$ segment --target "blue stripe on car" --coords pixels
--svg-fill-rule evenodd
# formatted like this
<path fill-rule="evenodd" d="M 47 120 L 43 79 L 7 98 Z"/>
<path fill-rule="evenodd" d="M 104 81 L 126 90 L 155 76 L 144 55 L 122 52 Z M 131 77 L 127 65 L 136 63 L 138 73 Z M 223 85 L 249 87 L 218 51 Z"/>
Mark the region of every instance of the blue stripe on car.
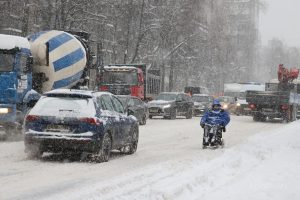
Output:
<path fill-rule="evenodd" d="M 65 87 L 76 81 L 77 81 L 81 78 L 83 71 L 81 71 L 72 76 L 61 80 L 55 81 L 53 85 L 52 89 L 55 89 Z"/>
<path fill-rule="evenodd" d="M 55 71 L 55 72 L 70 66 L 83 59 L 85 55 L 83 50 L 80 48 L 67 55 L 53 62 L 54 67 Z"/>
<path fill-rule="evenodd" d="M 67 42 L 73 39 L 73 37 L 68 34 L 64 33 L 61 34 L 57 36 L 56 36 L 48 41 L 49 45 L 49 52 L 50 52 Z"/>
<path fill-rule="evenodd" d="M 33 42 L 42 35 L 50 31 L 42 31 L 37 33 L 36 33 L 29 36 L 28 35 L 28 39 L 32 42 Z"/>

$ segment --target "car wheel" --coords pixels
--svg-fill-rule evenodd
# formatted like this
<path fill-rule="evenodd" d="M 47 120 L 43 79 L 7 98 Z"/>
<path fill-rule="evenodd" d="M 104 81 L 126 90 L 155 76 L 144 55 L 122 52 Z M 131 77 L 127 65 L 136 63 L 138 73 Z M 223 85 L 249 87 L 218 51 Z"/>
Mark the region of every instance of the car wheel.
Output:
<path fill-rule="evenodd" d="M 36 145 L 33 145 L 29 147 L 27 154 L 29 159 L 39 159 L 41 158 L 43 153 L 40 149 L 40 147 Z"/>
<path fill-rule="evenodd" d="M 145 125 L 146 123 L 146 115 L 144 115 L 141 120 L 139 124 L 141 125 Z"/>
<path fill-rule="evenodd" d="M 111 137 L 109 133 L 105 133 L 105 134 L 102 140 L 100 145 L 100 149 L 97 155 L 97 157 L 96 161 L 99 162 L 108 162 L 109 158 L 110 158 L 110 154 L 112 147 L 112 141 Z"/>
<path fill-rule="evenodd" d="M 139 128 L 136 127 L 132 128 L 131 133 L 131 142 L 130 142 L 128 154 L 132 154 L 136 152 L 138 144 L 139 136 L 138 129 Z"/>
<path fill-rule="evenodd" d="M 257 122 L 258 120 L 259 122 L 259 116 L 255 114 L 254 116 L 253 114 L 253 121 Z"/>
<path fill-rule="evenodd" d="M 189 119 L 191 119 L 193 117 L 193 113 L 192 109 L 189 109 L 186 114 L 186 118 Z"/>
<path fill-rule="evenodd" d="M 170 117 L 170 119 L 176 119 L 177 114 L 177 110 L 174 108 L 175 109 L 171 110 Z"/>

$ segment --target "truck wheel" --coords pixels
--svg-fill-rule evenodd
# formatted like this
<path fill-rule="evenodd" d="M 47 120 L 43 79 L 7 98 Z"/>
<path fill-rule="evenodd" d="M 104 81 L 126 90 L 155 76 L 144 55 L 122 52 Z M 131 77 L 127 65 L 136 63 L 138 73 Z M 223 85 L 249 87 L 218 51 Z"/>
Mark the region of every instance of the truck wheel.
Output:
<path fill-rule="evenodd" d="M 298 105 L 296 108 L 296 119 L 300 119 L 300 107 Z"/>
<path fill-rule="evenodd" d="M 260 116 L 260 121 L 262 122 L 266 122 L 267 117 L 263 115 Z"/>
<path fill-rule="evenodd" d="M 291 112 L 292 106 L 290 106 L 289 109 L 284 112 L 283 117 L 283 123 L 288 123 L 292 121 L 292 110 Z"/>
<path fill-rule="evenodd" d="M 21 124 L 17 124 L 14 126 L 6 126 L 4 129 L 4 135 L 0 138 L 3 138 L 3 140 L 21 140 L 23 139 L 22 130 L 22 126 Z"/>
<path fill-rule="evenodd" d="M 259 122 L 259 116 L 257 115 L 253 115 L 253 121 L 257 122 L 258 120 Z"/>
<path fill-rule="evenodd" d="M 297 119 L 297 111 L 296 107 L 292 106 L 291 105 L 290 111 L 291 109 L 290 113 L 291 115 L 290 119 L 291 117 L 291 122 L 294 121 L 298 120 Z"/>
<path fill-rule="evenodd" d="M 104 135 L 99 148 L 100 148 L 96 156 L 96 162 L 108 162 L 109 158 L 110 158 L 110 154 L 112 146 L 112 141 L 111 137 L 109 133 L 105 133 L 105 135 Z"/>

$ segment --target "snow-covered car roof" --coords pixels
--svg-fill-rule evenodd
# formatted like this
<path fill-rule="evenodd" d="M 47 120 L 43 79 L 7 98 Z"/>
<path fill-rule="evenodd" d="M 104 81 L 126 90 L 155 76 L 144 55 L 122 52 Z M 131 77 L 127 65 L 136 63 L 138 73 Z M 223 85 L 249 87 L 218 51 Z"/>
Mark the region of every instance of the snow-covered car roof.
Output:
<path fill-rule="evenodd" d="M 182 94 L 186 94 L 182 92 L 162 92 L 159 94 L 176 94 L 174 95 Z"/>
<path fill-rule="evenodd" d="M 44 93 L 45 96 L 60 96 L 64 95 L 69 96 L 79 96 L 85 98 L 92 98 L 94 96 L 100 96 L 104 94 L 107 94 L 112 95 L 111 93 L 107 92 L 98 92 L 86 90 L 70 89 L 57 89 Z"/>
<path fill-rule="evenodd" d="M 0 34 L 0 49 L 10 50 L 16 48 L 23 48 L 30 49 L 30 45 L 27 39 L 27 38 L 16 36 Z"/>
<path fill-rule="evenodd" d="M 191 96 L 209 96 L 211 95 L 205 94 L 194 94 Z"/>
<path fill-rule="evenodd" d="M 121 98 L 132 98 L 139 99 L 139 98 L 135 96 L 125 95 L 114 95 Z"/>
<path fill-rule="evenodd" d="M 103 67 L 107 70 L 112 69 L 127 70 L 135 70 L 138 68 L 131 66 L 105 66 Z"/>

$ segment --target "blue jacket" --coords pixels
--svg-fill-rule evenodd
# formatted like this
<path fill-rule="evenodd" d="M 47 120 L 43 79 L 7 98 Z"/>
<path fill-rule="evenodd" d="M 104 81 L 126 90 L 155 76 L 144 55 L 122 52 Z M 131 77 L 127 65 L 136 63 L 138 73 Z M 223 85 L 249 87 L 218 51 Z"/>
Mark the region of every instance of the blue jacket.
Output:
<path fill-rule="evenodd" d="M 206 111 L 204 115 L 201 119 L 200 124 L 205 124 L 205 123 L 213 125 L 219 125 L 226 126 L 230 121 L 230 117 L 228 113 L 226 111 L 222 110 L 218 111 L 217 111 L 210 110 Z"/>

